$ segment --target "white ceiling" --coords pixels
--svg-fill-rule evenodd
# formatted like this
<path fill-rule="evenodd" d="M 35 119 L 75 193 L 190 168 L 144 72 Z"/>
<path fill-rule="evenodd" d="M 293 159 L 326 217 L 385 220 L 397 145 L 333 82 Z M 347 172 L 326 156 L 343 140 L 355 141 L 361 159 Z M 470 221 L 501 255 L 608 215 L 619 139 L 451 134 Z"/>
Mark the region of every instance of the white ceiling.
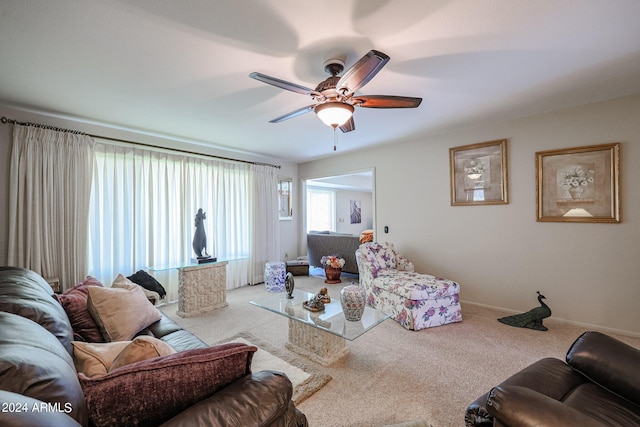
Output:
<path fill-rule="evenodd" d="M 267 121 L 313 102 L 308 97 L 249 79 L 248 73 L 256 71 L 312 88 L 328 76 L 323 70 L 323 60 L 337 55 L 345 57 L 347 68 L 372 48 L 388 54 L 392 59 L 359 93 L 423 97 L 422 106 L 412 110 L 355 109 L 356 131 L 339 135 L 339 153 L 376 144 L 396 143 L 479 122 L 497 121 L 640 93 L 640 0 L 331 0 L 327 1 L 259 0 L 2 0 L 0 7 L 0 103 L 141 130 L 177 136 L 202 143 L 281 158 L 297 162 L 333 155 L 333 132 L 311 113 L 275 125 Z"/>

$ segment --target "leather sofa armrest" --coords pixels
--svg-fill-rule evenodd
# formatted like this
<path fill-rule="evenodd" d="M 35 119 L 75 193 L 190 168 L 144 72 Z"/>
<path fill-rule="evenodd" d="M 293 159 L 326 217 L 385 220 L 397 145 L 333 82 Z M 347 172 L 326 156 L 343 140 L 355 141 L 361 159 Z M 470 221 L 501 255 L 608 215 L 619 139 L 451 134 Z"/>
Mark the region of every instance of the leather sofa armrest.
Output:
<path fill-rule="evenodd" d="M 496 420 L 495 425 L 524 427 L 559 426 L 604 427 L 600 422 L 559 401 L 525 387 L 504 385 L 492 389 L 487 400 L 487 410 Z"/>
<path fill-rule="evenodd" d="M 573 344 L 566 355 L 566 361 L 571 367 L 596 383 L 616 394 L 623 397 L 636 404 L 640 404 L 640 371 L 637 367 L 640 363 L 640 350 L 609 336 L 598 332 L 589 331 L 582 334 Z"/>
<path fill-rule="evenodd" d="M 203 427 L 248 426 L 299 427 L 308 427 L 306 416 L 296 409 L 291 400 L 293 389 L 291 382 L 285 374 L 277 371 L 261 371 L 240 378 L 221 390 L 190 407 L 166 422 L 160 427 L 176 427 L 185 425 Z"/>
<path fill-rule="evenodd" d="M 516 386 L 527 388 L 534 392 L 548 397 L 553 400 L 561 400 L 573 389 L 587 380 L 561 360 L 554 358 L 543 358 L 530 365 L 514 374 L 498 385 L 500 388 Z M 466 410 L 465 419 L 466 426 L 482 426 L 492 424 L 493 418 L 488 410 L 488 393 L 475 400 Z"/>
<path fill-rule="evenodd" d="M 486 402 L 490 392 L 488 392 L 478 398 L 467 407 L 465 414 L 465 427 L 489 427 L 493 426 L 493 419 L 487 411 L 486 408 Z"/>

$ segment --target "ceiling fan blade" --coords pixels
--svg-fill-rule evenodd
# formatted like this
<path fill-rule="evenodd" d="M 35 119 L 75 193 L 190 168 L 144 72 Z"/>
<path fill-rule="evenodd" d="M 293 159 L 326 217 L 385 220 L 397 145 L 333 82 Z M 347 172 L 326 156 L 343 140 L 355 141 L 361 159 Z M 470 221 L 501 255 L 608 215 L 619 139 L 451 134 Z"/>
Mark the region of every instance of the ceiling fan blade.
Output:
<path fill-rule="evenodd" d="M 368 96 L 359 96 L 351 99 L 352 104 L 362 107 L 369 108 L 416 108 L 421 104 L 422 98 L 398 96 L 378 95 L 370 95 Z"/>
<path fill-rule="evenodd" d="M 277 123 L 296 117 L 314 110 L 313 109 L 317 105 L 313 104 L 296 110 L 279 117 L 269 121 L 271 122 L 269 123 Z"/>
<path fill-rule="evenodd" d="M 338 92 L 346 95 L 357 91 L 371 80 L 382 68 L 389 61 L 390 57 L 383 53 L 372 49 L 349 69 L 343 75 L 336 85 L 336 88 Z"/>
<path fill-rule="evenodd" d="M 250 77 L 257 80 L 277 87 L 283 89 L 306 95 L 310 95 L 316 93 L 315 91 L 309 88 L 289 82 L 260 73 L 256 72 L 252 72 L 249 76 Z"/>
<path fill-rule="evenodd" d="M 354 130 L 355 130 L 355 123 L 353 117 L 351 117 L 350 120 L 338 128 L 344 133 L 350 132 Z"/>

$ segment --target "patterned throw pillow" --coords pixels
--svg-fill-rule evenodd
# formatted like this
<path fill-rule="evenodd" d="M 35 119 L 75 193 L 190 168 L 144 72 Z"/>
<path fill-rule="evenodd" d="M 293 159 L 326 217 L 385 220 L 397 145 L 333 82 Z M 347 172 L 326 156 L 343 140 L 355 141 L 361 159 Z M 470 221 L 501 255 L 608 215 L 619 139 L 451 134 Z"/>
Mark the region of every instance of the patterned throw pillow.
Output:
<path fill-rule="evenodd" d="M 213 347 L 185 351 L 162 357 L 134 363 L 112 371 L 106 375 L 96 378 L 89 378 L 80 372 L 78 376 L 85 395 L 91 421 L 98 427 L 118 425 L 159 425 L 190 406 L 209 396 L 239 378 L 252 372 L 250 368 L 253 355 L 257 348 L 240 343 L 230 343 Z"/>
<path fill-rule="evenodd" d="M 381 246 L 377 253 L 377 257 L 379 258 L 379 262 L 385 267 L 383 268 L 391 269 L 395 269 L 397 266 L 396 256 L 396 252 L 393 243 L 386 242 L 379 245 Z"/>
<path fill-rule="evenodd" d="M 395 269 L 397 266 L 397 258 L 393 243 L 384 242 L 384 243 L 373 242 L 364 244 L 365 255 L 371 266 L 372 273 L 374 277 L 377 277 L 378 271 L 386 269 Z"/>

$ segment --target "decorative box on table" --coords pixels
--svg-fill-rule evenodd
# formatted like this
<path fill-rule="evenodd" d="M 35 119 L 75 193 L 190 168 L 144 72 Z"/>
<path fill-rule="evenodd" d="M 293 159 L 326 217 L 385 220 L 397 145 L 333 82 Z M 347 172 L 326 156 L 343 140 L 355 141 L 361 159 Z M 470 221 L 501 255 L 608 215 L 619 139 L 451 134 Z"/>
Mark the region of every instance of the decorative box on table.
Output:
<path fill-rule="evenodd" d="M 309 264 L 308 260 L 291 260 L 286 262 L 286 269 L 287 273 L 290 272 L 295 276 L 309 275 Z"/>

